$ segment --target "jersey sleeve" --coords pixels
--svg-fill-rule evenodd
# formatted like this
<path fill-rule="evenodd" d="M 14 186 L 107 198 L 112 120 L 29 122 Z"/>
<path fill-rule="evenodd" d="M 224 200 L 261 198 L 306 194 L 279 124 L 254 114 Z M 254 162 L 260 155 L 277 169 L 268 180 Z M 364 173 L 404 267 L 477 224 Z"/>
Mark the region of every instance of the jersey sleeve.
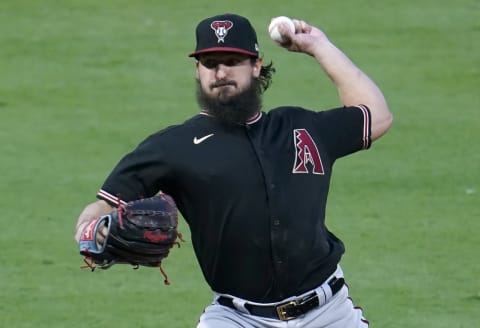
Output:
<path fill-rule="evenodd" d="M 359 105 L 357 106 L 345 107 L 333 109 L 317 113 L 321 119 L 321 126 L 323 137 L 323 141 L 330 154 L 335 158 L 339 158 L 358 151 L 370 148 L 371 144 L 371 116 L 370 111 L 366 105 Z"/>
<path fill-rule="evenodd" d="M 109 175 L 98 192 L 97 198 L 102 199 L 115 206 L 134 200 L 153 196 L 159 192 L 162 180 L 167 176 L 168 169 L 163 156 L 162 147 L 156 140 L 155 135 L 148 138 L 140 144 L 131 152 L 122 158 Z"/>

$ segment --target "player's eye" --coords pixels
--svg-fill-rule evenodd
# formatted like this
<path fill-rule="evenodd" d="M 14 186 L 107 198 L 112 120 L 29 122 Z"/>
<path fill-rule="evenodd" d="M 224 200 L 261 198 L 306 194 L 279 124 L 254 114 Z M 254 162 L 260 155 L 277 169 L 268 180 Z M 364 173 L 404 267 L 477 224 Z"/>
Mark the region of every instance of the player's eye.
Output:
<path fill-rule="evenodd" d="M 200 59 L 200 63 L 207 68 L 210 69 L 216 68 L 219 64 L 219 61 L 212 59 Z"/>
<path fill-rule="evenodd" d="M 231 59 L 226 59 L 223 64 L 229 67 L 231 67 L 239 65 L 243 60 L 238 58 L 229 58 Z"/>
<path fill-rule="evenodd" d="M 210 58 L 204 58 L 199 60 L 202 65 L 209 69 L 213 69 L 217 67 L 218 65 L 222 64 L 228 67 L 232 67 L 241 65 L 245 60 L 245 58 L 235 57 L 231 57 L 233 58 L 216 59 Z"/>

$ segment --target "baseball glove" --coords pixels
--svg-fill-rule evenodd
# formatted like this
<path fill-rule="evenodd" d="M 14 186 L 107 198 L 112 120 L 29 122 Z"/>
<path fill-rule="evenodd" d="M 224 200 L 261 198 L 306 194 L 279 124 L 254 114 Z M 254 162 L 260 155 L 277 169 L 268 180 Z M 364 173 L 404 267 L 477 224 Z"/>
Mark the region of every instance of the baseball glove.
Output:
<path fill-rule="evenodd" d="M 177 230 L 178 222 L 177 208 L 172 198 L 165 194 L 160 194 L 150 198 L 138 200 L 120 206 L 109 214 L 100 217 L 90 222 L 83 230 L 79 242 L 80 254 L 84 256 L 85 265 L 81 268 L 90 268 L 93 272 L 96 267 L 107 269 L 116 264 L 131 264 L 136 269 L 141 266 L 152 267 L 159 267 L 165 278 L 165 284 L 169 284 L 168 279 L 161 266 L 162 260 L 168 256 L 173 245 L 179 245 L 178 239 L 182 240 L 181 235 Z M 97 231 L 105 226 L 108 232 L 103 244 L 99 245 L 96 240 Z"/>

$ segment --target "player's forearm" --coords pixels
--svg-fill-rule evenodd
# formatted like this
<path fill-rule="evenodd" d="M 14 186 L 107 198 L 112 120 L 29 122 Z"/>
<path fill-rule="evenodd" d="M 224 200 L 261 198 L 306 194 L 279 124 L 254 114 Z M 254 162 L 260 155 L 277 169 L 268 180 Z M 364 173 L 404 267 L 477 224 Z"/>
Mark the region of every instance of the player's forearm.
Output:
<path fill-rule="evenodd" d="M 75 240 L 78 242 L 80 238 L 80 234 L 87 223 L 96 218 L 100 216 L 105 215 L 111 212 L 114 208 L 106 202 L 102 200 L 99 200 L 86 206 L 79 216 L 75 229 Z"/>
<path fill-rule="evenodd" d="M 347 106 L 352 105 L 356 105 L 363 102 L 378 103 L 386 104 L 382 94 L 376 85 L 341 51 L 334 45 L 328 41 L 326 41 L 316 47 L 314 55 L 316 60 L 320 63 L 325 72 L 336 86 L 338 90 L 341 101 Z"/>
<path fill-rule="evenodd" d="M 341 51 L 337 47 L 327 40 L 315 46 L 314 56 L 320 64 L 325 72 L 335 85 L 338 91 L 340 99 L 343 105 L 348 106 L 363 104 L 368 106 L 372 115 L 372 139 L 375 140 L 386 132 L 392 123 L 392 116 L 382 92 L 374 82 L 362 71 Z"/>

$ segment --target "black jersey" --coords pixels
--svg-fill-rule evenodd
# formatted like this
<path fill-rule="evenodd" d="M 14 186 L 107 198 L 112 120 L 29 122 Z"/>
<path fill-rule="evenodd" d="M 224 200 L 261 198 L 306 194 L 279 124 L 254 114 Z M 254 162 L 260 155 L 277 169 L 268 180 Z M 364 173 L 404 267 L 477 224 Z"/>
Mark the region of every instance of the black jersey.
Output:
<path fill-rule="evenodd" d="M 325 209 L 333 163 L 338 158 L 370 146 L 370 112 L 364 105 L 315 112 L 296 107 L 283 107 L 260 113 L 244 125 L 230 126 L 221 124 L 205 113 L 200 113 L 182 124 L 170 127 L 150 136 L 121 160 L 106 180 L 97 197 L 117 206 L 117 198 L 121 202 L 152 196 L 161 190 L 174 198 L 181 213 L 190 227 L 193 246 L 204 276 L 212 290 L 259 302 L 273 302 L 316 288 L 335 270 L 344 250 L 344 244 L 325 227 Z"/>

